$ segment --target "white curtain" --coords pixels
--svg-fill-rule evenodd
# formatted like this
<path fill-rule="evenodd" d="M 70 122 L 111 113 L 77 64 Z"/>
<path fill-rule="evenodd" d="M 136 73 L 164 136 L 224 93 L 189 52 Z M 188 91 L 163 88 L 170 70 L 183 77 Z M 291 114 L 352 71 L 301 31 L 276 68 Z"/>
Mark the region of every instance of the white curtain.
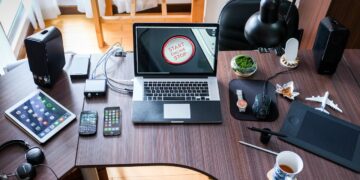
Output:
<path fill-rule="evenodd" d="M 28 17 L 34 29 L 37 29 L 38 25 L 41 29 L 45 28 L 44 18 L 45 19 L 52 19 L 57 18 L 58 15 L 60 15 L 60 10 L 59 8 L 56 0 L 23 0 L 23 4 Z"/>
<path fill-rule="evenodd" d="M 78 11 L 84 13 L 85 13 L 86 17 L 88 18 L 92 18 L 92 13 L 91 0 L 76 0 L 77 6 Z M 98 2 L 100 14 L 102 17 L 105 13 L 105 0 L 98 0 Z"/>
<path fill-rule="evenodd" d="M 78 11 L 86 14 L 86 17 L 90 18 L 92 17 L 92 13 L 91 2 L 90 0 L 76 0 Z M 136 11 L 139 11 L 155 7 L 157 7 L 158 3 L 158 0 L 136 0 Z M 113 4 L 117 7 L 118 11 L 118 13 L 124 13 L 122 12 L 130 13 L 131 5 L 131 0 L 113 0 Z M 104 17 L 105 12 L 105 8 L 106 4 L 105 5 L 105 0 L 98 0 L 100 15 Z"/>
<path fill-rule="evenodd" d="M 136 11 L 141 11 L 143 10 L 152 8 L 157 7 L 158 3 L 159 4 L 158 0 L 136 0 Z M 118 11 L 118 13 L 124 13 L 122 12 L 130 13 L 131 7 L 131 0 L 113 0 L 113 4 L 117 7 Z"/>

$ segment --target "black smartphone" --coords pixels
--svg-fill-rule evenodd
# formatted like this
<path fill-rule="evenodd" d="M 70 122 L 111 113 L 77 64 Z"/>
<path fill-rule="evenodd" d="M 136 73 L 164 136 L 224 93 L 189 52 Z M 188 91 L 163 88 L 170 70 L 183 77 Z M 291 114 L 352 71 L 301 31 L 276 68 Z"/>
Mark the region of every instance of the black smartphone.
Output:
<path fill-rule="evenodd" d="M 104 136 L 113 136 L 120 135 L 121 133 L 121 114 L 120 107 L 108 107 L 104 108 L 104 121 L 103 132 Z"/>
<path fill-rule="evenodd" d="M 79 134 L 82 135 L 92 135 L 96 134 L 97 130 L 97 122 L 98 116 L 97 112 L 93 111 L 82 111 L 80 117 Z"/>

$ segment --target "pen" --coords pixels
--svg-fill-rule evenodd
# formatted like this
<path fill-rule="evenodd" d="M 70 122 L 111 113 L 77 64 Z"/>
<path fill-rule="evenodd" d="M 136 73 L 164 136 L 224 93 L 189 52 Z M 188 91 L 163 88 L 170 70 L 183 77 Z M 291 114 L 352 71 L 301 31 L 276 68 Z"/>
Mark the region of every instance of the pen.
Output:
<path fill-rule="evenodd" d="M 251 144 L 243 141 L 238 141 L 239 143 L 244 145 L 247 146 L 252 147 L 252 148 L 260 150 L 274 155 L 278 155 L 278 153 L 264 148 Z"/>
<path fill-rule="evenodd" d="M 271 131 L 266 130 L 253 127 L 249 127 L 247 128 L 253 131 L 262 132 L 260 133 L 265 133 L 281 137 L 286 137 L 288 136 L 280 133 L 279 133 Z"/>

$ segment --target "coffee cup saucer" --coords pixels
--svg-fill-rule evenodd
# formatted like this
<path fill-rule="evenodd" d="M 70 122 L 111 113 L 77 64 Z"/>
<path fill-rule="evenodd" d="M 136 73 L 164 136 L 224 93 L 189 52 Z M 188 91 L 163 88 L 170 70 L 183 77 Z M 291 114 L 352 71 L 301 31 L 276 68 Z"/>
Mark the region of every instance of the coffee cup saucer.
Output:
<path fill-rule="evenodd" d="M 272 167 L 272 169 L 268 171 L 266 175 L 268 179 L 269 180 L 273 180 L 274 167 L 273 169 Z M 297 180 L 297 178 L 293 179 L 296 180 Z M 285 178 L 288 179 L 290 178 Z"/>

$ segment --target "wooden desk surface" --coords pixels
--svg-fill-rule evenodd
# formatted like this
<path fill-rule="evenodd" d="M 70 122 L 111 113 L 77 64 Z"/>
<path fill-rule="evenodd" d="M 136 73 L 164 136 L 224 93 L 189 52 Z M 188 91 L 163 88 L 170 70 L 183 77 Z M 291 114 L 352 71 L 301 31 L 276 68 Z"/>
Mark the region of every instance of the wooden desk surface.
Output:
<path fill-rule="evenodd" d="M 78 137 L 78 120 L 72 123 L 44 145 L 39 145 L 2 115 L 0 117 L 0 143 L 12 139 L 25 139 L 33 145 L 37 145 L 44 149 L 46 156 L 46 163 L 52 167 L 58 176 L 63 176 L 76 165 L 81 167 L 102 166 L 117 166 L 152 165 L 156 164 L 182 166 L 198 170 L 220 179 L 265 179 L 266 172 L 271 169 L 275 161 L 274 156 L 241 145 L 236 141 L 243 140 L 264 147 L 259 141 L 259 134 L 246 130 L 247 126 L 268 127 L 275 131 L 280 129 L 289 106 L 289 101 L 279 96 L 278 100 L 280 115 L 276 122 L 252 122 L 238 121 L 231 117 L 229 110 L 228 97 L 228 82 L 236 78 L 230 69 L 229 60 L 240 52 L 219 52 L 218 77 L 222 103 L 222 111 L 224 123 L 220 125 L 134 125 L 131 121 L 131 97 L 127 95 L 122 95 L 109 91 L 106 98 L 98 98 L 85 101 L 84 109 L 99 111 L 98 135 L 92 137 Z M 304 102 L 304 97 L 323 94 L 327 89 L 330 93 L 330 97 L 344 110 L 343 114 L 330 110 L 333 115 L 343 118 L 360 126 L 360 99 L 358 95 L 360 91 L 360 60 L 360 50 L 347 50 L 338 68 L 337 73 L 332 76 L 321 76 L 316 73 L 311 51 L 301 51 L 299 55 L 302 61 L 298 69 L 288 74 L 281 75 L 271 81 L 274 83 L 284 83 L 293 79 L 296 87 L 301 93 L 298 99 Z M 299 176 L 299 179 L 359 179 L 360 175 L 317 156 L 285 143 L 276 138 L 272 138 L 270 144 L 265 147 L 275 151 L 290 150 L 297 152 L 304 159 L 304 169 Z M 26 63 L 0 79 L 0 112 L 4 112 L 8 108 L 37 88 L 33 81 Z M 51 90 L 44 90 L 78 116 L 83 107 L 83 83 L 72 83 L 65 73 Z M 103 109 L 107 106 L 120 106 L 123 112 L 122 133 L 120 137 L 104 138 L 102 134 L 102 125 Z M 262 79 L 282 70 L 277 57 L 270 54 L 260 54 L 250 51 L 245 51 L 241 53 L 253 55 L 258 60 L 259 70 L 251 79 Z M 0 168 L 2 172 L 9 173 L 13 172 L 20 163 L 24 162 L 24 152 L 22 148 L 16 146 L 0 151 Z M 120 79 L 129 79 L 133 77 L 133 60 L 130 55 L 127 60 L 122 63 L 112 67 L 116 70 L 111 76 Z M 38 174 L 37 179 L 50 179 L 54 176 L 45 168 L 37 168 Z M 305 103 L 314 107 L 320 104 L 309 102 Z M 99 57 L 93 56 L 93 61 Z"/>
<path fill-rule="evenodd" d="M 78 140 L 78 120 L 74 121 L 43 145 L 40 145 L 22 131 L 9 120 L 5 118 L 4 113 L 5 110 L 19 101 L 38 88 L 34 83 L 27 63 L 25 63 L 4 76 L 0 78 L 0 143 L 14 139 L 23 139 L 30 143 L 30 145 L 40 147 L 44 150 L 46 161 L 43 163 L 52 167 L 57 175 L 61 177 L 74 167 L 75 163 Z M 42 89 L 52 97 L 78 116 L 82 110 L 83 102 L 83 93 L 84 83 L 72 83 L 65 72 L 64 72 L 52 89 Z M 12 146 L 5 149 L 0 152 L 0 171 L 3 173 L 14 173 L 16 169 L 21 163 L 25 162 L 25 152 L 23 148 L 19 146 Z M 37 179 L 55 179 L 55 178 L 51 171 L 44 167 L 37 167 Z"/>
<path fill-rule="evenodd" d="M 359 86 L 360 86 L 360 49 L 348 49 L 350 50 L 346 50 L 346 52 L 343 57 L 343 60 L 345 60 L 347 66 L 350 68 L 351 72 L 355 78 Z"/>
<path fill-rule="evenodd" d="M 218 77 L 222 105 L 223 125 L 134 125 L 131 121 L 131 97 L 127 95 L 120 95 L 110 90 L 106 98 L 101 98 L 86 100 L 84 106 L 84 110 L 95 110 L 99 112 L 98 134 L 92 137 L 80 137 L 77 154 L 76 165 L 81 167 L 100 166 L 117 166 L 152 165 L 156 164 L 182 166 L 198 170 L 219 179 L 229 180 L 240 179 L 265 179 L 266 172 L 272 168 L 275 162 L 275 156 L 240 145 L 237 141 L 241 140 L 264 147 L 259 140 L 259 134 L 245 129 L 249 126 L 266 127 L 278 132 L 289 107 L 289 101 L 278 95 L 278 108 L 280 112 L 279 118 L 273 122 L 254 122 L 238 121 L 231 117 L 229 110 L 228 82 L 236 77 L 230 69 L 230 59 L 241 52 L 219 52 Z M 279 76 L 270 82 L 274 83 L 283 83 L 293 80 L 297 89 L 301 94 L 297 99 L 302 101 L 311 106 L 319 106 L 318 103 L 304 101 L 305 97 L 316 95 L 321 95 L 328 90 L 332 99 L 343 109 L 345 113 L 340 113 L 330 110 L 332 114 L 360 126 L 360 106 L 359 87 L 360 76 L 358 72 L 359 62 L 360 51 L 346 51 L 344 60 L 339 64 L 336 74 L 332 76 L 323 76 L 316 73 L 311 51 L 300 51 L 299 55 L 301 63 L 297 70 Z M 304 159 L 304 168 L 298 179 L 360 179 L 360 175 L 324 159 L 272 137 L 270 144 L 265 147 L 275 151 L 291 150 L 299 154 Z M 107 106 L 120 106 L 122 111 L 122 135 L 118 137 L 106 137 L 102 136 L 103 120 L 103 109 Z M 279 58 L 272 54 L 260 54 L 254 51 L 244 51 L 243 54 L 250 54 L 257 59 L 259 67 L 258 72 L 250 79 L 264 79 L 283 69 L 279 62 Z M 113 68 L 117 69 L 112 76 L 118 79 L 129 79 L 133 77 L 133 56 L 129 56 L 122 64 Z"/>

